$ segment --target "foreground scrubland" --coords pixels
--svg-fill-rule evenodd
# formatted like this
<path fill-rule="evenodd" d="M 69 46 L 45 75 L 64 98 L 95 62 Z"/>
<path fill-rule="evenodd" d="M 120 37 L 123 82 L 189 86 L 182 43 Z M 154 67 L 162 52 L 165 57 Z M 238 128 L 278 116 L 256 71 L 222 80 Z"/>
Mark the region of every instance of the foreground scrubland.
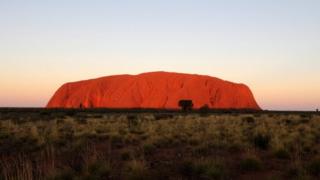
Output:
<path fill-rule="evenodd" d="M 2 111 L 0 115 L 0 179 L 135 179 L 316 179 L 320 178 L 320 115 L 315 113 L 274 113 L 270 112 L 250 113 L 208 113 L 204 112 L 194 113 L 154 113 L 150 112 L 142 113 L 114 113 L 71 111 L 43 111 L 19 112 Z"/>

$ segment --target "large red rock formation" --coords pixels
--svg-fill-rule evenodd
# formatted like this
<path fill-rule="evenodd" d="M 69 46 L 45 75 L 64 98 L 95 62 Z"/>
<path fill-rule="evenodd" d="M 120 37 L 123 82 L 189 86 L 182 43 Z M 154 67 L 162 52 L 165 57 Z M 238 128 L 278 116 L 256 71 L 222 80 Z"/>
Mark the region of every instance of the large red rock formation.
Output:
<path fill-rule="evenodd" d="M 233 83 L 209 76 L 176 73 L 160 72 L 153 72 L 151 73 L 145 73 L 137 75 L 123 75 L 109 76 L 96 79 L 67 83 L 60 87 L 49 102 L 47 108 L 79 108 L 80 106 L 90 108 L 96 107 L 115 108 L 159 108 L 174 109 L 178 108 L 178 100 L 187 99 L 193 100 L 194 108 L 199 108 L 206 105 L 212 108 L 255 109 L 260 110 L 250 90 L 246 85 Z"/>

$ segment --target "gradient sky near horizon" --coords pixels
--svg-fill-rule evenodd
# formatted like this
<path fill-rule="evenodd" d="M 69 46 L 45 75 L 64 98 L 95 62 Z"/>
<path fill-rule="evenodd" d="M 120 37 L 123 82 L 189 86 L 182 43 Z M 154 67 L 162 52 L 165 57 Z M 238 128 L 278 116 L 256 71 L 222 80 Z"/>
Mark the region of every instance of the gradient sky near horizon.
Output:
<path fill-rule="evenodd" d="M 0 0 L 0 107 L 43 107 L 58 87 L 66 82 L 117 74 L 134 74 L 153 71 L 169 71 L 210 75 L 231 81 L 245 83 L 251 88 L 259 105 L 264 109 L 277 110 L 314 110 L 320 107 L 320 0 L 279 0 L 275 1 L 265 0 L 191 0 L 80 0 Z"/>

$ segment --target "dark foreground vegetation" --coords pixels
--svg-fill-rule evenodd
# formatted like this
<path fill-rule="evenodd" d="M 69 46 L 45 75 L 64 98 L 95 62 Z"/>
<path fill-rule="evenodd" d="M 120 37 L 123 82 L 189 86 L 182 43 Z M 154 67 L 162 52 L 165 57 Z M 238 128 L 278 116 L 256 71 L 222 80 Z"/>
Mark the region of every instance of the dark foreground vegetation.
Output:
<path fill-rule="evenodd" d="M 223 179 L 320 179 L 320 114 L 308 112 L 263 112 L 211 111 L 206 109 L 191 112 L 139 110 L 124 111 L 98 110 L 67 110 L 57 109 L 53 110 L 31 109 L 0 109 L 0 179 L 60 179 Z"/>

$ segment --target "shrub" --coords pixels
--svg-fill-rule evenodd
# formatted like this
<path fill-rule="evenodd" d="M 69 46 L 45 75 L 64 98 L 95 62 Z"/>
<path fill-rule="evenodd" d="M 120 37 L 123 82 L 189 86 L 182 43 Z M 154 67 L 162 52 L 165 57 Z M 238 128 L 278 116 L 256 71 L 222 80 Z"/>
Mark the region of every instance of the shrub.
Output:
<path fill-rule="evenodd" d="M 193 168 L 194 170 L 194 165 L 192 161 L 186 161 L 181 164 L 179 169 L 180 173 L 184 175 L 185 176 L 191 177 L 189 176 L 193 175 L 193 170 L 194 172 Z"/>
<path fill-rule="evenodd" d="M 51 116 L 51 113 L 45 110 L 43 110 L 40 112 L 40 116 Z"/>
<path fill-rule="evenodd" d="M 274 114 L 268 114 L 269 119 L 270 118 L 272 118 L 276 115 Z"/>
<path fill-rule="evenodd" d="M 130 132 L 136 134 L 140 134 L 142 132 L 141 129 L 141 123 L 142 123 L 138 118 L 137 116 L 131 115 L 129 116 L 127 116 L 128 122 L 128 127 Z"/>
<path fill-rule="evenodd" d="M 257 147 L 263 150 L 267 150 L 269 148 L 271 139 L 271 136 L 267 134 L 257 133 L 259 134 L 256 134 L 253 138 L 253 142 L 255 146 L 256 147 Z"/>
<path fill-rule="evenodd" d="M 305 174 L 304 170 L 298 165 L 294 165 L 290 167 L 289 168 L 286 173 L 288 177 L 289 175 L 290 179 L 306 179 L 304 178 Z"/>
<path fill-rule="evenodd" d="M 303 118 L 310 118 L 312 117 L 308 114 L 300 114 L 300 117 Z"/>
<path fill-rule="evenodd" d="M 82 116 L 78 116 L 75 120 L 78 124 L 87 124 L 88 122 L 86 117 Z"/>
<path fill-rule="evenodd" d="M 132 155 L 130 151 L 124 151 L 123 153 L 122 151 L 121 158 L 123 161 L 127 161 L 132 159 Z"/>
<path fill-rule="evenodd" d="M 207 104 L 203 105 L 202 107 L 200 107 L 199 111 L 201 116 L 206 117 L 204 116 L 208 116 L 208 114 L 210 111 L 210 109 L 208 105 Z"/>
<path fill-rule="evenodd" d="M 88 171 L 89 169 L 89 176 L 85 179 L 94 179 L 96 180 L 101 179 L 106 179 L 110 176 L 111 172 L 111 168 L 110 167 L 106 162 L 102 161 L 98 161 L 90 165 Z"/>
<path fill-rule="evenodd" d="M 10 135 L 7 131 L 0 131 L 0 140 L 7 139 L 11 136 Z M 1 129 L 0 128 L 0 130 L 1 130 Z"/>
<path fill-rule="evenodd" d="M 281 149 L 276 150 L 274 154 L 276 157 L 276 158 L 281 159 L 289 159 L 290 157 L 290 153 L 285 149 L 281 148 Z"/>
<path fill-rule="evenodd" d="M 241 160 L 240 163 L 240 169 L 244 171 L 257 171 L 262 169 L 262 163 L 258 158 L 254 157 L 248 157 L 246 158 Z"/>
<path fill-rule="evenodd" d="M 310 122 L 310 119 L 303 118 L 304 119 L 302 119 L 299 121 L 303 124 L 306 124 Z"/>
<path fill-rule="evenodd" d="M 200 144 L 201 142 L 198 138 L 194 137 L 192 137 L 188 139 L 188 143 L 192 146 L 196 146 Z"/>
<path fill-rule="evenodd" d="M 250 123 L 255 123 L 255 121 L 254 117 L 248 116 L 250 117 L 245 117 L 243 118 L 243 122 Z"/>
<path fill-rule="evenodd" d="M 174 117 L 172 114 L 154 114 L 154 119 L 156 120 L 171 119 Z"/>
<path fill-rule="evenodd" d="M 260 113 L 256 113 L 255 115 L 254 113 L 254 117 L 258 118 L 262 116 L 261 115 Z"/>
<path fill-rule="evenodd" d="M 292 124 L 292 120 L 288 119 L 286 119 L 283 121 L 287 124 L 285 125 L 289 125 Z"/>
<path fill-rule="evenodd" d="M 67 170 L 62 170 L 58 172 L 51 177 L 47 178 L 49 179 L 56 180 L 70 180 L 75 178 L 76 176 L 75 172 L 74 171 L 70 169 L 65 169 Z"/>
<path fill-rule="evenodd" d="M 144 161 L 132 160 L 134 161 L 129 162 L 127 165 L 128 172 L 127 177 L 126 179 L 135 180 L 139 180 L 148 179 L 147 169 L 145 164 Z"/>
<path fill-rule="evenodd" d="M 136 115 L 128 115 L 127 118 L 128 121 L 133 121 L 138 119 Z"/>
<path fill-rule="evenodd" d="M 315 176 L 319 176 L 320 174 L 320 159 L 316 159 L 312 161 L 307 165 L 307 169 L 309 173 Z"/>
<path fill-rule="evenodd" d="M 173 139 L 165 137 L 164 137 L 157 139 L 154 143 L 155 146 L 159 148 L 163 148 L 167 147 L 167 148 L 172 146 L 173 142 Z"/>
<path fill-rule="evenodd" d="M 150 155 L 154 153 L 153 152 L 157 149 L 156 148 L 153 144 L 144 144 L 143 147 L 144 152 L 146 155 Z"/>
<path fill-rule="evenodd" d="M 226 176 L 226 174 L 224 166 L 222 164 L 215 162 L 206 161 L 202 162 L 198 162 L 186 161 L 182 163 L 180 167 L 180 173 L 188 177 L 192 177 L 195 179 L 224 179 Z"/>
<path fill-rule="evenodd" d="M 103 118 L 103 115 L 99 114 L 95 114 L 97 115 L 91 116 L 96 119 L 100 119 Z"/>
<path fill-rule="evenodd" d="M 65 122 L 65 120 L 63 119 L 57 119 L 56 122 L 58 125 L 66 123 Z"/>
<path fill-rule="evenodd" d="M 117 134 L 118 135 L 112 135 L 111 138 L 111 144 L 117 146 L 121 146 L 122 145 L 124 140 L 123 140 L 122 136 L 121 136 Z"/>
<path fill-rule="evenodd" d="M 180 100 L 178 103 L 179 107 L 184 111 L 187 111 L 192 110 L 192 109 L 194 105 L 192 101 L 193 100 Z"/>
<path fill-rule="evenodd" d="M 196 156 L 206 156 L 210 155 L 212 148 L 210 146 L 206 145 L 202 145 L 198 147 L 194 147 L 193 154 Z"/>
<path fill-rule="evenodd" d="M 67 112 L 66 110 L 66 115 L 72 117 L 76 115 L 76 111 L 72 110 L 68 110 Z"/>
<path fill-rule="evenodd" d="M 207 165 L 206 170 L 204 176 L 209 179 L 224 179 L 225 175 L 226 177 L 225 167 L 220 164 L 212 164 L 208 166 Z"/>

